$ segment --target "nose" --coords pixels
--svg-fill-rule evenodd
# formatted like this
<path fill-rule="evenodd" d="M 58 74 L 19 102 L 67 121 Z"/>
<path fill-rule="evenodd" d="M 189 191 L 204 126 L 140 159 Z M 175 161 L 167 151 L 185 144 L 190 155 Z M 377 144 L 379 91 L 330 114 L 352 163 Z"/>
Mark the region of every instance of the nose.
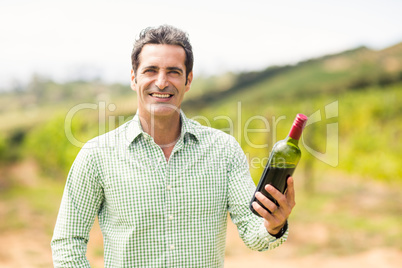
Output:
<path fill-rule="evenodd" d="M 158 76 L 156 80 L 155 85 L 161 90 L 165 89 L 168 85 L 168 83 L 166 75 L 164 72 L 159 72 Z"/>

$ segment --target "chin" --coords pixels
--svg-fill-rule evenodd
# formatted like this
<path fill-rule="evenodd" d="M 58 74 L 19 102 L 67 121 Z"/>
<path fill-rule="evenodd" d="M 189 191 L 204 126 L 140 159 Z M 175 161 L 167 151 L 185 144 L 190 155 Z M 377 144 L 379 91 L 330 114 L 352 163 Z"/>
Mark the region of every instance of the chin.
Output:
<path fill-rule="evenodd" d="M 180 115 L 180 107 L 170 104 L 150 104 L 148 108 L 149 113 L 154 116 L 171 116 L 175 114 Z"/>

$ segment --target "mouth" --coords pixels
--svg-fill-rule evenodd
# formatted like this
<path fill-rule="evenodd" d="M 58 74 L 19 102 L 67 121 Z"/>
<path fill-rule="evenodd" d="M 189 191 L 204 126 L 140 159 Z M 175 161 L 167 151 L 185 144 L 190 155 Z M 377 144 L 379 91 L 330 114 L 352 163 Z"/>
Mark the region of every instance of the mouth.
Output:
<path fill-rule="evenodd" d="M 168 99 L 172 97 L 173 96 L 172 94 L 164 93 L 152 93 L 149 95 L 155 98 L 162 99 Z"/>

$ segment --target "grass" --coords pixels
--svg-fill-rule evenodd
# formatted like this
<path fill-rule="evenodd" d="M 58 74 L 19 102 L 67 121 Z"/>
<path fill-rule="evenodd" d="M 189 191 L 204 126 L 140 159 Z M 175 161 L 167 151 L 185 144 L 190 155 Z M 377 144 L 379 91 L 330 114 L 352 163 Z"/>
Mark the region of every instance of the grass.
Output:
<path fill-rule="evenodd" d="M 2 191 L 0 197 L 0 203 L 4 204 L 2 213 L 4 213 L 3 219 L 8 219 L 0 222 L 0 233 L 12 229 L 37 228 L 43 229 L 48 234 L 53 232 L 54 225 L 61 199 L 64 187 L 62 181 L 57 181 L 46 178 L 41 178 L 39 182 L 34 186 L 29 186 L 21 184 L 11 184 L 8 189 Z"/>
<path fill-rule="evenodd" d="M 305 226 L 306 232 L 314 234 L 314 226 L 320 226 L 326 229 L 324 239 L 306 240 L 306 248 L 299 253 L 303 255 L 312 251 L 336 255 L 343 255 L 356 253 L 376 247 L 390 247 L 402 249 L 399 239 L 402 235 L 402 229 L 400 225 L 402 221 L 402 188 L 393 188 L 385 184 L 366 180 L 353 179 L 341 174 L 326 174 L 321 177 L 314 192 L 297 191 L 297 206 L 291 217 L 293 222 Z M 299 190 L 301 186 L 299 181 Z"/>

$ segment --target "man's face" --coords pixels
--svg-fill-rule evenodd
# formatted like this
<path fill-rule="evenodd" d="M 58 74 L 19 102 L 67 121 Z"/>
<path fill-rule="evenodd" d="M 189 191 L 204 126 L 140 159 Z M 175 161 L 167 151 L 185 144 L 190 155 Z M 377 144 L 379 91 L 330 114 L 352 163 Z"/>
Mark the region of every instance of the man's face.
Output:
<path fill-rule="evenodd" d="M 139 57 L 139 63 L 136 76 L 132 70 L 131 75 L 131 88 L 136 91 L 138 96 L 138 105 L 139 115 L 145 118 L 166 116 L 179 115 L 179 110 L 185 93 L 190 89 L 190 85 L 193 77 L 192 72 L 189 74 L 187 83 L 186 85 L 185 52 L 181 46 L 171 45 L 148 44 L 143 47 Z"/>

